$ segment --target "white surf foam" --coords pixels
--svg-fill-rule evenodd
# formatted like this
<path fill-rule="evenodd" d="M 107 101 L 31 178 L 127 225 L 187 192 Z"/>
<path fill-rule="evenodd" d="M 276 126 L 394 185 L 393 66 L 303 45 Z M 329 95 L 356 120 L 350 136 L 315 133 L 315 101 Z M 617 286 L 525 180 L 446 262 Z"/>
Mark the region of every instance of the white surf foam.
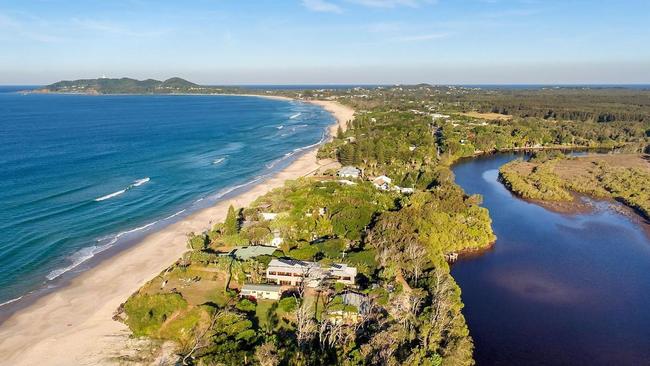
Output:
<path fill-rule="evenodd" d="M 100 242 L 110 239 L 108 243 L 88 247 L 80 249 L 69 257 L 71 263 L 67 266 L 53 270 L 45 277 L 50 281 L 55 279 L 67 272 L 77 267 L 88 260 L 92 258 L 96 255 L 112 247 L 119 239 L 125 235 L 145 230 L 161 221 L 160 219 L 151 223 L 132 229 L 121 232 L 115 235 L 98 239 L 97 241 Z M 173 214 L 170 218 L 174 216 Z"/>
<path fill-rule="evenodd" d="M 126 192 L 126 189 L 124 189 L 119 191 L 100 197 L 94 200 L 98 202 L 103 201 L 122 194 Z"/>
<path fill-rule="evenodd" d="M 181 210 L 180 211 L 173 214 L 163 219 L 164 220 L 168 220 L 177 216 L 185 212 L 187 210 L 185 209 Z"/>
<path fill-rule="evenodd" d="M 18 301 L 23 298 L 23 296 L 19 296 L 19 297 L 12 299 L 9 300 L 2 303 L 0 303 L 0 307 L 10 304 L 14 302 Z"/>
<path fill-rule="evenodd" d="M 131 186 L 132 187 L 136 187 L 144 184 L 150 181 L 150 178 L 148 177 L 145 178 L 136 180 Z"/>
<path fill-rule="evenodd" d="M 217 165 L 225 161 L 225 157 L 223 158 L 219 158 L 214 160 L 212 164 L 215 165 Z"/>
<path fill-rule="evenodd" d="M 267 169 L 271 169 L 275 167 L 279 163 L 284 161 L 298 153 L 303 151 L 317 146 L 321 144 L 325 141 L 327 135 L 323 134 L 320 140 L 316 143 L 309 145 L 301 147 L 295 149 L 290 152 L 286 153 L 280 158 L 275 160 L 270 163 L 266 164 Z"/>
<path fill-rule="evenodd" d="M 275 127 L 279 130 L 283 129 L 285 127 L 282 125 Z"/>
<path fill-rule="evenodd" d="M 293 115 L 289 117 L 289 119 L 293 119 L 297 118 L 303 114 L 300 112 L 298 113 Z"/>
<path fill-rule="evenodd" d="M 49 280 L 53 280 L 57 278 L 63 274 L 75 268 L 84 262 L 93 257 L 97 254 L 109 248 L 111 246 L 108 244 L 98 246 L 93 246 L 81 249 L 72 255 L 70 256 L 71 264 L 65 267 L 59 268 L 52 271 L 45 277 Z"/>
<path fill-rule="evenodd" d="M 133 183 L 124 189 L 121 190 L 95 199 L 94 201 L 99 202 L 118 196 L 135 187 L 141 186 L 141 185 L 145 184 L 150 181 L 150 177 L 146 177 L 144 178 L 135 180 Z"/>

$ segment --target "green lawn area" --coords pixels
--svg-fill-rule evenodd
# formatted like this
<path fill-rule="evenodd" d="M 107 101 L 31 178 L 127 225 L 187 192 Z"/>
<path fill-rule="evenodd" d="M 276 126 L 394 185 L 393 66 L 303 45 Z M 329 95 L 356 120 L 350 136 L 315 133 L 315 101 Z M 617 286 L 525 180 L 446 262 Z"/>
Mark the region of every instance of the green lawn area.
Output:
<path fill-rule="evenodd" d="M 256 310 L 256 316 L 259 322 L 260 326 L 267 324 L 269 317 L 269 311 L 273 308 L 273 304 L 277 302 L 273 300 L 258 300 Z"/>

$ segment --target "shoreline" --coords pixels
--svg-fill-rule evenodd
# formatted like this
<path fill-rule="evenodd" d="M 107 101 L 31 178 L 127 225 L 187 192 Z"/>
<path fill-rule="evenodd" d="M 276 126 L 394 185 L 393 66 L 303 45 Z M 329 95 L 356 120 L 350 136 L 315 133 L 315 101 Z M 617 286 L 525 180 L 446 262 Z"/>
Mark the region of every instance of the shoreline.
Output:
<path fill-rule="evenodd" d="M 130 334 L 128 327 L 112 318 L 119 305 L 144 284 L 179 259 L 187 249 L 187 233 L 204 231 L 213 222 L 223 221 L 229 206 L 243 207 L 248 205 L 258 197 L 275 188 L 281 187 L 285 181 L 311 175 L 320 170 L 337 167 L 337 162 L 329 160 L 318 161 L 316 157 L 318 146 L 305 151 L 284 169 L 235 196 L 218 202 L 212 206 L 198 211 L 158 231 L 151 233 L 132 246 L 125 249 L 72 279 L 62 287 L 37 299 L 32 303 L 10 315 L 0 326 L 0 352 L 3 356 L 1 363 L 16 365 L 43 364 L 43 355 L 48 354 L 47 364 L 57 365 L 80 364 L 102 364 L 119 355 L 127 346 Z M 325 141 L 329 141 L 336 133 L 337 127 L 346 128 L 346 122 L 353 118 L 354 110 L 335 101 L 303 100 L 321 107 L 333 115 L 336 121 L 327 128 L 328 135 Z M 287 100 L 295 100 L 283 97 L 241 94 L 236 96 L 251 96 Z"/>

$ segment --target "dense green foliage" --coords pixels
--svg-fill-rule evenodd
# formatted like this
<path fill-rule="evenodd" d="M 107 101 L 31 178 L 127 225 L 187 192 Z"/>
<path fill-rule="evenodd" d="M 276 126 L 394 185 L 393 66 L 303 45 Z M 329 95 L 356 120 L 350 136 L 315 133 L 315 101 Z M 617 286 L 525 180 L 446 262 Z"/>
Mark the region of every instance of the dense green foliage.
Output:
<path fill-rule="evenodd" d="M 163 81 L 149 79 L 140 81 L 135 79 L 125 78 L 115 79 L 111 78 L 83 79 L 71 81 L 62 81 L 46 86 L 40 91 L 60 93 L 108 94 L 161 94 L 184 93 L 192 93 L 201 94 L 208 93 L 241 92 L 240 88 L 229 87 L 225 88 L 219 87 L 211 87 L 201 86 L 178 77 L 174 77 Z"/>
<path fill-rule="evenodd" d="M 125 303 L 124 308 L 127 318 L 126 322 L 136 336 L 155 336 L 163 323 L 174 313 L 187 307 L 187 302 L 178 294 L 158 294 L 154 295 L 137 295 L 132 297 Z"/>
<path fill-rule="evenodd" d="M 549 161 L 536 165 L 528 164 L 520 160 L 518 160 L 505 165 L 500 168 L 500 179 L 509 190 L 522 197 L 529 199 L 555 201 L 571 201 L 574 197 L 565 189 L 563 181 L 553 173 L 554 161 Z M 527 170 L 531 171 L 527 174 L 521 174 Z"/>
<path fill-rule="evenodd" d="M 52 92 L 94 92 L 102 94 L 129 93 L 149 93 L 187 89 L 200 86 L 179 78 L 174 78 L 163 81 L 149 79 L 141 81 L 128 78 L 115 79 L 103 78 L 99 79 L 86 79 L 71 81 L 62 81 L 46 86 L 45 89 Z"/>
<path fill-rule="evenodd" d="M 650 172 L 646 169 L 629 167 L 613 166 L 603 161 L 597 161 L 579 168 L 580 171 L 568 178 L 561 177 L 554 170 L 556 164 L 562 164 L 567 158 L 559 158 L 526 162 L 519 160 L 509 163 L 500 168 L 500 176 L 505 185 L 512 191 L 522 197 L 530 199 L 566 201 L 572 199 L 571 191 L 601 197 L 607 197 L 619 200 L 639 211 L 645 218 L 650 218 Z"/>

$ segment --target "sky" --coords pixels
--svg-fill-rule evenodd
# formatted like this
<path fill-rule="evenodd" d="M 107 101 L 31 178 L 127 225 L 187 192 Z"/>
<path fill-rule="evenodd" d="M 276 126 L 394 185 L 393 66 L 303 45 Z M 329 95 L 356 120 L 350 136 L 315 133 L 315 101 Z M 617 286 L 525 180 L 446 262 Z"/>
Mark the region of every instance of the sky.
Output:
<path fill-rule="evenodd" d="M 613 84 L 650 83 L 650 0 L 237 0 L 0 0 L 0 84 L 46 84 L 64 79 L 93 78 L 102 76 L 165 79 L 176 75 L 201 84 L 376 84 L 411 83 L 454 84 Z"/>

